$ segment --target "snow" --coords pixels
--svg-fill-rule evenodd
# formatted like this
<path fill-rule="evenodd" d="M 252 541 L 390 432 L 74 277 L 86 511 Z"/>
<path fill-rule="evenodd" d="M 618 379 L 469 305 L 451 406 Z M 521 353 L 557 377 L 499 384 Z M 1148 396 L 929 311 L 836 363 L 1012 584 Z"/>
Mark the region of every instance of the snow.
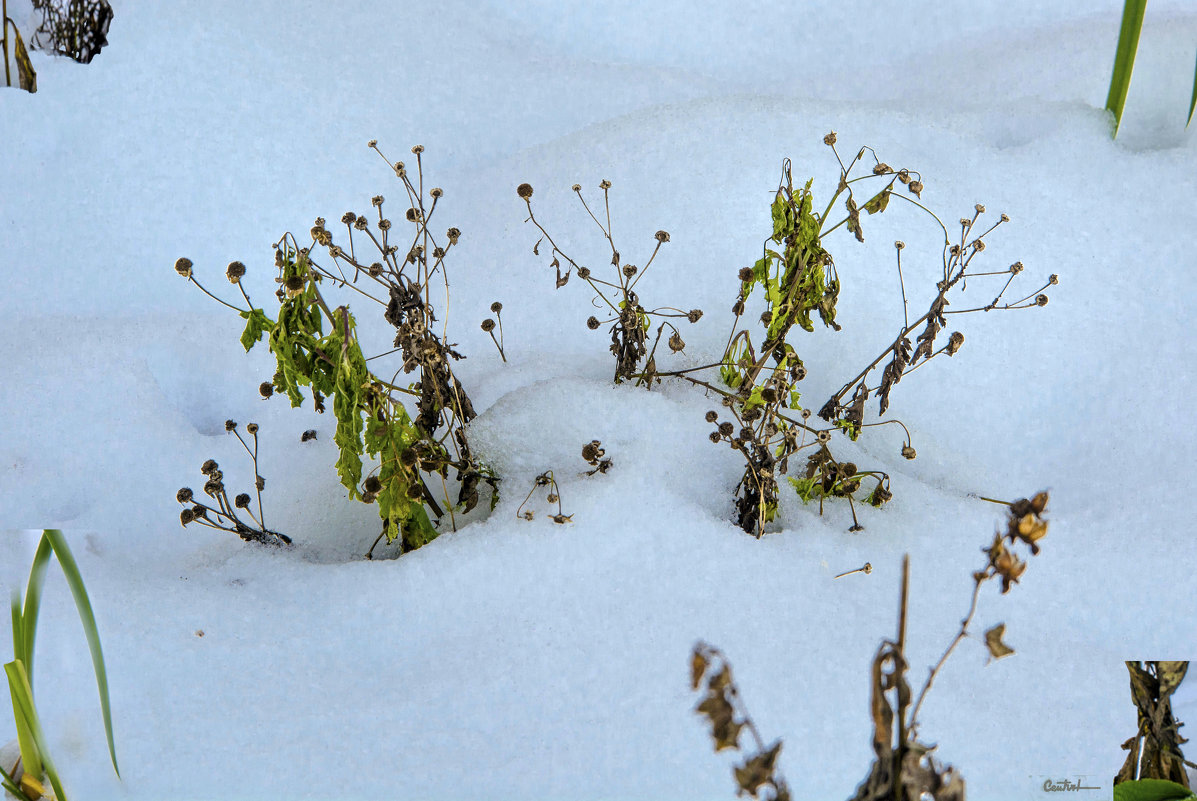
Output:
<path fill-rule="evenodd" d="M 956 631 L 1001 509 L 968 494 L 1011 499 L 1051 489 L 1049 538 L 1008 596 L 987 585 L 972 632 L 1004 621 L 1015 656 L 988 664 L 980 642 L 963 642 L 930 691 L 920 731 L 966 777 L 970 799 L 1037 798 L 1045 779 L 1084 778 L 1105 800 L 1136 722 L 1122 659 L 1192 655 L 1197 592 L 1188 476 L 1197 442 L 1191 425 L 1195 138 L 1184 126 L 1197 18 L 1190 3 L 1156 1 L 1149 9 L 1120 136 L 1112 142 L 1103 110 L 1121 3 L 831 3 L 798 11 L 788 4 L 490 3 L 164 3 L 116 2 L 109 46 L 87 67 L 33 53 L 40 92 L 0 91 L 0 316 L 9 321 L 0 348 L 0 595 L 23 583 L 40 526 L 66 528 L 92 597 L 107 659 L 121 782 L 111 774 L 84 640 L 64 581 L 52 570 L 38 640 L 38 702 L 67 791 L 77 798 L 732 798 L 731 758 L 713 753 L 687 684 L 689 649 L 701 638 L 726 652 L 758 729 L 786 741 L 780 764 L 798 798 L 848 798 L 869 768 L 868 665 L 880 641 L 895 631 L 901 554 L 913 562 L 907 651 L 916 688 Z M 736 455 L 706 441 L 708 397 L 680 383 L 652 392 L 614 384 L 605 333 L 586 330 L 590 298 L 578 280 L 557 291 L 514 186 L 531 182 L 537 216 L 581 260 L 603 264 L 605 244 L 569 188 L 610 179 L 614 235 L 629 262 L 643 263 L 660 228 L 672 235 L 638 288 L 646 304 L 704 309 L 677 366 L 718 359 L 730 325 L 736 270 L 757 259 L 783 157 L 825 199 L 838 174 L 821 137 L 836 129 L 844 153 L 871 144 L 885 161 L 922 172 L 925 203 L 950 222 L 980 203 L 1011 216 L 981 256 L 995 270 L 1021 259 L 1026 292 L 1058 273 L 1046 309 L 954 318 L 967 343 L 896 387 L 891 412 L 911 429 L 919 459 L 906 462 L 894 425 L 838 448 L 893 475 L 894 500 L 881 510 L 857 507 L 865 530 L 852 535 L 846 506 L 806 507 L 785 490 L 779 531 L 756 541 L 730 524 Z M 445 189 L 439 213 L 464 234 L 450 261 L 449 336 L 468 357 L 458 371 L 478 410 L 471 441 L 504 478 L 502 502 L 401 560 L 362 560 L 378 532 L 375 509 L 346 502 L 333 468 L 332 420 L 256 394 L 274 369 L 265 348 L 241 351 L 241 321 L 173 273 L 174 259 L 188 255 L 205 286 L 228 296 L 223 265 L 244 260 L 247 292 L 270 309 L 272 241 L 401 189 L 366 140 L 397 160 L 421 142 L 428 181 Z M 902 310 L 890 243 L 901 237 L 912 311 L 927 303 L 939 264 L 935 226 L 905 207 L 865 219 L 865 246 L 838 232 L 828 242 L 844 284 L 838 318 L 845 330 L 792 337 L 810 372 L 802 394 L 818 403 L 891 341 Z M 283 553 L 178 523 L 175 490 L 196 484 L 204 459 L 220 460 L 231 486 L 249 487 L 253 470 L 222 422 L 261 423 L 265 515 L 298 546 Z M 514 514 L 536 475 L 552 468 L 570 524 L 553 525 L 541 492 L 531 523 Z M 615 463 L 608 475 L 583 476 L 582 444 L 599 438 Z M 500 299 L 508 365 L 477 325 Z M 1174 702 L 1180 720 L 1197 721 L 1197 680 L 1184 682 Z M 385 323 L 359 311 L 364 340 L 387 344 Z M 868 561 L 873 573 L 831 579 Z"/>

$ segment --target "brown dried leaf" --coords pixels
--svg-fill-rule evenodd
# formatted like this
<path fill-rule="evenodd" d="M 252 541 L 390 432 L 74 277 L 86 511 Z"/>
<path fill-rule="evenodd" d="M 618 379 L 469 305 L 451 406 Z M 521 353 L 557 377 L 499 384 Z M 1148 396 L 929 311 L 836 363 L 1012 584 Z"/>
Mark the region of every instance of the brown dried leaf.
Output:
<path fill-rule="evenodd" d="M 692 654 L 691 669 L 691 680 L 692 690 L 696 691 L 706 670 L 709 663 L 700 646 L 696 646 Z"/>
<path fill-rule="evenodd" d="M 750 759 L 742 766 L 735 768 L 734 773 L 736 781 L 742 791 L 756 797 L 761 786 L 767 783 L 772 783 L 772 776 L 782 743 L 779 739 L 767 750 Z"/>
<path fill-rule="evenodd" d="M 985 639 L 986 645 L 992 659 L 996 660 L 1015 653 L 1014 649 L 1011 648 L 1002 641 L 1005 631 L 1005 624 L 1001 623 L 991 628 L 985 632 Z"/>
<path fill-rule="evenodd" d="M 1159 695 L 1161 699 L 1169 695 L 1179 686 L 1187 671 L 1188 661 L 1156 661 L 1157 674 L 1159 681 Z"/>

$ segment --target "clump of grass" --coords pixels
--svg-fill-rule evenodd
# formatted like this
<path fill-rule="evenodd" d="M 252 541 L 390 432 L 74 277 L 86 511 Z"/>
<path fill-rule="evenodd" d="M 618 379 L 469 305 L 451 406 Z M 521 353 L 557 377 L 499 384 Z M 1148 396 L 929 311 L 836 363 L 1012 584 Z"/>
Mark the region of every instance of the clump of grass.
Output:
<path fill-rule="evenodd" d="M 50 556 L 56 557 L 73 596 L 89 647 L 98 688 L 107 743 L 114 771 L 120 776 L 115 751 L 106 670 L 95 617 L 79 569 L 62 532 L 58 530 L 45 530 L 35 553 L 23 601 L 19 590 L 14 590 L 11 607 L 14 659 L 4 665 L 10 691 L 20 753 L 19 761 L 11 766 L 5 765 L 0 773 L 0 786 L 16 798 L 31 801 L 50 795 L 43 784 L 47 777 L 57 801 L 68 801 L 57 771 L 48 749 L 46 736 L 35 703 L 33 685 L 35 645 L 40 604 Z"/>

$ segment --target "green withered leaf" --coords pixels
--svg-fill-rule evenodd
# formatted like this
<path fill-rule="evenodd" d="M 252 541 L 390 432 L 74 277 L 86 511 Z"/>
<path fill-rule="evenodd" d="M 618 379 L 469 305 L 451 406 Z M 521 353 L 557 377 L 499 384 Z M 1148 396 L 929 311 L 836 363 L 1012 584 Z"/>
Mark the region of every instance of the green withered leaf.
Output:
<path fill-rule="evenodd" d="M 255 308 L 248 311 L 240 311 L 240 316 L 248 321 L 240 341 L 247 353 L 261 339 L 264 333 L 269 334 L 275 326 L 275 322 L 268 318 L 262 309 Z"/>
<path fill-rule="evenodd" d="M 868 214 L 873 214 L 883 212 L 886 210 L 892 190 L 892 180 L 891 183 L 870 199 L 863 207 Z"/>

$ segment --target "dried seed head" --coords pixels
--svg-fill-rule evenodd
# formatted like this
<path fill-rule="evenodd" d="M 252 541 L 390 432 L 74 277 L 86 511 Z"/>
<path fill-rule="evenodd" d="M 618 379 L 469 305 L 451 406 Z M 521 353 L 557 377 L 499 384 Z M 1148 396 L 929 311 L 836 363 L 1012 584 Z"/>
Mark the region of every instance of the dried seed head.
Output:
<path fill-rule="evenodd" d="M 238 424 L 234 421 L 230 419 L 225 421 L 224 426 L 226 433 L 235 431 Z"/>
<path fill-rule="evenodd" d="M 578 276 L 584 280 L 589 278 L 591 272 L 589 268 L 582 266 L 577 267 L 577 272 Z"/>
<path fill-rule="evenodd" d="M 384 196 L 380 195 L 376 195 L 372 197 L 371 202 L 374 207 L 381 207 L 385 200 Z"/>
<path fill-rule="evenodd" d="M 191 278 L 193 264 L 190 259 L 184 257 L 176 260 L 175 269 L 178 274 L 186 278 Z"/>
<path fill-rule="evenodd" d="M 259 387 L 259 393 L 264 399 L 269 398 L 273 395 L 274 389 L 271 382 L 262 382 Z"/>
<path fill-rule="evenodd" d="M 599 320 L 596 317 L 592 316 L 587 319 L 587 327 L 591 330 L 595 330 L 599 328 L 601 324 Z"/>
<path fill-rule="evenodd" d="M 1047 305 L 1049 300 L 1047 294 L 1039 294 L 1035 300 L 1036 305 L 1041 307 Z"/>
<path fill-rule="evenodd" d="M 238 508 L 244 509 L 248 507 L 250 503 L 250 496 L 246 493 L 241 493 L 236 496 L 234 500 L 234 505 Z"/>
<path fill-rule="evenodd" d="M 960 255 L 960 247 L 958 244 L 954 244 L 949 247 L 949 252 L 951 256 L 956 257 Z"/>
<path fill-rule="evenodd" d="M 527 183 L 522 183 L 517 188 L 517 195 L 521 198 L 527 200 L 531 198 L 533 194 L 533 189 L 531 185 Z"/>
<path fill-rule="evenodd" d="M 824 444 L 828 443 L 831 439 L 831 433 L 827 430 L 822 430 L 816 433 L 816 439 L 819 443 Z"/>
<path fill-rule="evenodd" d="M 721 441 L 722 437 L 719 431 L 713 431 L 709 434 L 709 438 L 712 443 L 717 443 Z"/>
<path fill-rule="evenodd" d="M 247 431 L 252 435 L 256 435 L 259 429 L 259 425 L 256 423 L 249 423 L 247 426 Z"/>
<path fill-rule="evenodd" d="M 668 341 L 668 345 L 671 351 L 675 353 L 681 351 L 685 348 L 685 343 L 676 331 L 670 337 Z"/>
<path fill-rule="evenodd" d="M 315 429 L 310 429 L 304 431 L 301 435 L 301 442 L 305 442 L 317 439 L 317 433 Z"/>
<path fill-rule="evenodd" d="M 972 241 L 971 245 L 977 252 L 984 251 L 985 247 L 985 243 L 980 239 Z"/>
<path fill-rule="evenodd" d="M 921 199 L 921 191 L 923 190 L 924 186 L 922 182 L 917 180 L 912 180 L 908 185 L 908 191 Z"/>
<path fill-rule="evenodd" d="M 802 365 L 798 365 L 794 370 L 794 380 L 799 381 L 803 380 L 806 376 L 807 373 L 806 368 Z"/>
<path fill-rule="evenodd" d="M 881 175 L 888 174 L 893 172 L 892 168 L 887 163 L 881 162 L 874 166 L 872 171 L 874 175 Z"/>
<path fill-rule="evenodd" d="M 443 196 L 443 188 L 435 187 L 430 190 L 431 197 L 435 198 L 439 198 Z"/>
<path fill-rule="evenodd" d="M 739 280 L 743 282 L 748 282 L 754 280 L 754 272 L 752 268 L 744 267 L 739 270 L 738 273 Z"/>
<path fill-rule="evenodd" d="M 966 227 L 970 225 L 972 221 L 967 218 L 960 218 L 959 222 L 962 226 L 966 226 Z"/>
<path fill-rule="evenodd" d="M 733 305 L 732 310 L 733 314 L 738 317 L 744 313 L 745 307 L 743 300 L 737 300 Z"/>
<path fill-rule="evenodd" d="M 612 185 L 609 180 L 604 179 L 600 183 L 600 189 L 604 190 L 608 190 Z"/>
<path fill-rule="evenodd" d="M 223 489 L 223 485 L 220 481 L 210 480 L 204 485 L 204 492 L 213 497 Z"/>
<path fill-rule="evenodd" d="M 1052 274 L 1049 278 L 1049 284 L 1054 285 L 1059 284 L 1058 274 Z"/>
<path fill-rule="evenodd" d="M 772 312 L 767 310 L 761 314 L 760 318 L 760 322 L 766 326 L 768 326 L 772 319 Z"/>
<path fill-rule="evenodd" d="M 381 480 L 376 476 L 369 476 L 364 483 L 364 489 L 368 492 L 372 492 L 376 493 L 382 490 Z"/>
<path fill-rule="evenodd" d="M 839 465 L 839 471 L 842 476 L 849 478 L 855 475 L 858 471 L 857 464 L 850 462 L 844 462 Z"/>
<path fill-rule="evenodd" d="M 951 335 L 946 349 L 949 356 L 951 356 L 958 352 L 964 341 L 964 335 L 959 332 L 953 332 Z"/>
<path fill-rule="evenodd" d="M 776 401 L 778 397 L 776 389 L 772 387 L 766 387 L 762 389 L 761 398 L 767 403 L 772 403 Z"/>
<path fill-rule="evenodd" d="M 411 148 L 411 152 L 418 155 L 424 151 L 424 146 L 417 144 Z"/>
<path fill-rule="evenodd" d="M 593 440 L 582 447 L 582 456 L 585 461 L 592 463 L 598 459 L 603 453 L 600 440 Z"/>
<path fill-rule="evenodd" d="M 445 250 L 441 247 L 434 247 L 433 253 L 433 257 L 438 260 L 443 258 L 445 254 Z"/>
<path fill-rule="evenodd" d="M 368 266 L 367 270 L 370 276 L 375 277 L 379 277 L 383 272 L 383 267 L 381 263 L 375 262 Z"/>
<path fill-rule="evenodd" d="M 214 460 L 208 458 L 201 467 L 201 474 L 208 475 L 218 470 L 218 463 Z"/>
<path fill-rule="evenodd" d="M 748 427 L 742 427 L 738 434 L 738 438 L 744 441 L 752 441 L 755 439 L 755 435 L 752 429 Z"/>
<path fill-rule="evenodd" d="M 1009 269 L 1011 273 L 1016 275 L 1024 270 L 1024 266 L 1021 261 L 1017 261 L 1011 265 Z"/>
<path fill-rule="evenodd" d="M 406 171 L 404 162 L 400 161 L 396 161 L 393 166 L 393 169 L 398 178 L 403 178 L 406 176 Z"/>
<path fill-rule="evenodd" d="M 718 430 L 721 435 L 726 436 L 730 436 L 734 431 L 734 425 L 730 422 L 725 421 L 719 425 Z"/>
<path fill-rule="evenodd" d="M 344 214 L 341 219 L 343 224 L 350 225 L 356 221 L 357 217 L 354 212 L 349 211 Z"/>
<path fill-rule="evenodd" d="M 688 312 L 687 317 L 688 321 L 692 324 L 697 322 L 702 316 L 703 312 L 698 309 L 693 309 Z"/>
<path fill-rule="evenodd" d="M 654 235 L 656 240 L 661 243 L 665 243 L 670 241 L 670 236 L 667 231 L 662 230 L 658 230 Z"/>
<path fill-rule="evenodd" d="M 837 140 L 836 134 L 833 130 L 823 137 L 823 141 L 825 145 L 830 146 L 834 146 Z"/>
<path fill-rule="evenodd" d="M 447 230 L 447 236 L 451 245 L 457 245 L 461 232 L 457 227 L 452 227 Z"/>
<path fill-rule="evenodd" d="M 632 264 L 628 264 L 623 266 L 622 271 L 624 276 L 628 278 L 633 277 L 636 273 L 638 268 Z"/>
<path fill-rule="evenodd" d="M 417 482 L 409 485 L 406 490 L 406 495 L 409 499 L 416 500 L 423 497 L 423 492 L 420 484 Z"/>
<path fill-rule="evenodd" d="M 897 240 L 894 244 L 895 248 L 900 251 L 900 250 L 904 249 L 905 245 L 903 241 Z"/>
<path fill-rule="evenodd" d="M 375 502 L 377 498 L 377 493 L 368 491 L 363 494 L 361 500 L 367 504 L 371 504 Z"/>
<path fill-rule="evenodd" d="M 286 280 L 285 285 L 287 291 L 293 293 L 302 291 L 304 287 L 304 279 L 298 276 L 292 276 Z"/>
<path fill-rule="evenodd" d="M 176 495 L 176 500 L 180 503 L 189 503 L 193 497 L 193 491 L 189 488 L 185 487 L 180 489 L 179 489 Z"/>
<path fill-rule="evenodd" d="M 180 516 L 180 521 L 183 526 L 185 526 L 194 521 L 196 517 L 196 513 L 190 508 L 186 508 L 181 511 Z"/>
<path fill-rule="evenodd" d="M 1009 222 L 1010 218 L 1009 217 L 1006 213 L 1001 213 L 1000 218 L 1001 222 Z"/>
<path fill-rule="evenodd" d="M 317 217 L 314 222 L 315 227 L 322 229 L 326 226 L 326 222 L 325 218 L 321 217 Z"/>
<path fill-rule="evenodd" d="M 246 273 L 246 268 L 244 264 L 239 261 L 233 261 L 228 266 L 226 270 L 226 278 L 233 284 L 238 284 L 240 280 Z"/>
<path fill-rule="evenodd" d="M 905 444 L 901 450 L 901 455 L 908 460 L 916 459 L 917 453 L 911 445 Z"/>
<path fill-rule="evenodd" d="M 907 169 L 899 170 L 897 176 L 899 181 L 905 185 L 905 184 L 909 183 L 910 179 L 909 171 Z"/>
<path fill-rule="evenodd" d="M 485 332 L 491 332 L 495 327 L 495 322 L 492 318 L 488 318 L 481 322 L 481 329 Z"/>
<path fill-rule="evenodd" d="M 975 211 L 980 214 L 985 212 L 985 206 L 979 203 L 975 205 Z"/>
<path fill-rule="evenodd" d="M 378 228 L 382 231 L 388 231 L 392 226 L 391 220 L 383 218 L 378 223 Z M 409 215 L 409 220 L 413 219 Z"/>
<path fill-rule="evenodd" d="M 255 483 L 256 490 L 260 492 L 264 490 L 265 484 L 265 479 L 261 476 L 256 476 Z"/>
<path fill-rule="evenodd" d="M 419 455 L 414 448 L 410 448 L 403 451 L 400 457 L 400 462 L 405 466 L 410 468 L 416 465 L 419 460 Z"/>
<path fill-rule="evenodd" d="M 501 302 L 496 301 L 490 305 L 490 309 L 493 313 L 498 314 L 500 313 L 503 307 Z"/>
<path fill-rule="evenodd" d="M 368 227 L 368 220 L 363 216 L 356 219 L 353 224 L 353 228 L 360 231 L 365 231 Z"/>
<path fill-rule="evenodd" d="M 564 524 L 571 521 L 572 515 L 558 514 L 550 516 L 554 523 L 560 524 Z"/>
<path fill-rule="evenodd" d="M 572 191 L 579 192 L 581 191 L 581 185 L 577 183 L 576 183 L 572 185 Z"/>
<path fill-rule="evenodd" d="M 706 413 L 705 418 L 707 422 L 712 423 L 716 422 L 718 419 L 718 414 L 716 411 L 712 410 Z"/>
<path fill-rule="evenodd" d="M 419 213 L 417 209 L 412 207 L 406 211 L 405 215 L 406 219 L 410 222 L 415 222 L 419 217 Z M 381 222 L 380 225 L 381 228 Z"/>
<path fill-rule="evenodd" d="M 368 147 L 371 148 L 375 148 L 377 145 L 377 141 L 376 139 L 372 139 L 368 141 Z"/>
<path fill-rule="evenodd" d="M 812 414 L 810 409 L 802 409 L 801 416 L 803 420 L 808 420 Z"/>

